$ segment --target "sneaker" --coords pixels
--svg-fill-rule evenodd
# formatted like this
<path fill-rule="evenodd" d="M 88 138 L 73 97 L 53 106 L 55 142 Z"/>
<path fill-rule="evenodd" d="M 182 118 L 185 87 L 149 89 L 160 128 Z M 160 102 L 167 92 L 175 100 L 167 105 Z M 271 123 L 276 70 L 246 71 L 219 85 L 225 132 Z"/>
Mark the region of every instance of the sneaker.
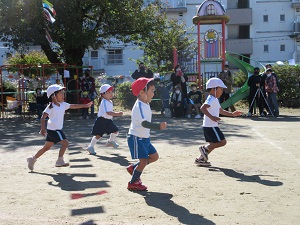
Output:
<path fill-rule="evenodd" d="M 199 148 L 199 152 L 200 150 L 201 155 L 206 162 L 208 159 L 208 155 L 207 151 L 204 146 L 200 146 Z"/>
<path fill-rule="evenodd" d="M 81 116 L 78 118 L 81 120 L 84 118 Z"/>
<path fill-rule="evenodd" d="M 37 160 L 33 157 L 29 157 L 28 159 L 27 157 L 28 167 L 32 172 L 34 169 L 34 165 Z"/>
<path fill-rule="evenodd" d="M 195 164 L 196 164 L 200 166 L 211 166 L 211 163 L 202 159 L 201 158 L 201 157 L 195 159 Z"/>
<path fill-rule="evenodd" d="M 96 153 L 94 149 L 94 147 L 90 146 L 85 149 L 90 153 L 88 154 L 95 155 Z"/>
<path fill-rule="evenodd" d="M 261 117 L 265 117 L 266 116 L 264 112 L 263 111 L 260 115 Z"/>
<path fill-rule="evenodd" d="M 106 147 L 111 147 L 118 148 L 119 147 L 119 143 L 118 145 L 115 141 L 110 141 L 112 142 L 108 141 L 107 140 Z"/>
<path fill-rule="evenodd" d="M 191 115 L 189 114 L 188 113 L 187 118 L 191 118 Z"/>
<path fill-rule="evenodd" d="M 89 116 L 86 116 L 86 119 L 89 119 Z"/>
<path fill-rule="evenodd" d="M 247 114 L 247 117 L 251 117 L 252 115 L 251 111 L 250 113 L 249 111 Z"/>
<path fill-rule="evenodd" d="M 126 168 L 128 173 L 131 175 L 133 174 L 134 168 L 133 164 L 130 165 Z"/>
<path fill-rule="evenodd" d="M 139 179 L 133 183 L 128 182 L 128 185 L 127 189 L 131 191 L 145 191 L 147 190 L 147 186 L 143 185 L 140 179 Z"/>
<path fill-rule="evenodd" d="M 58 159 L 56 162 L 55 166 L 58 167 L 65 167 L 69 166 L 69 163 L 67 163 L 62 159 Z"/>
<path fill-rule="evenodd" d="M 197 119 L 201 118 L 201 116 L 202 115 L 198 114 L 194 117 Z"/>

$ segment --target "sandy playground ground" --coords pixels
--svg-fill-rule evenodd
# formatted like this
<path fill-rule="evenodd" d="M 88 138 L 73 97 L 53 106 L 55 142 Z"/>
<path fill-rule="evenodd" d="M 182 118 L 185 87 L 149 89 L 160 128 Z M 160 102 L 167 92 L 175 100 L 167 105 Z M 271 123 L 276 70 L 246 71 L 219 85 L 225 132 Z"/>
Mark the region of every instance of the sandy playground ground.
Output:
<path fill-rule="evenodd" d="M 199 167 L 194 164 L 195 157 L 199 156 L 198 145 L 203 144 L 202 119 L 166 119 L 157 114 L 152 117 L 154 121 L 168 121 L 168 130 L 151 133 L 152 142 L 159 152 L 160 159 L 146 168 L 142 176 L 143 183 L 148 186 L 148 192 L 129 192 L 126 187 L 130 177 L 125 168 L 132 162 L 126 142 L 126 136 L 130 123 L 130 115 L 114 119 L 120 130 L 118 140 L 120 147 L 116 149 L 105 147 L 106 137 L 96 144 L 97 155 L 91 156 L 84 150 L 91 138 L 90 132 L 94 120 L 81 120 L 72 117 L 65 119 L 64 130 L 71 145 L 64 158 L 71 163 L 70 167 L 62 168 L 54 167 L 58 152 L 59 144 L 41 157 L 36 163 L 34 172 L 28 171 L 26 158 L 34 154 L 44 143 L 44 138 L 38 135 L 39 125 L 35 120 L 25 121 L 21 119 L 0 119 L 0 150 L 2 158 L 0 168 L 1 181 L 0 186 L 0 225 L 15 224 L 54 224 L 146 225 L 175 225 L 179 224 L 198 225 L 228 224 L 291 225 L 300 224 L 300 110 L 286 110 L 281 111 L 281 116 L 277 118 L 244 117 L 236 118 L 223 117 L 220 126 L 228 142 L 226 146 L 211 153 L 210 157 L 211 167 Z"/>

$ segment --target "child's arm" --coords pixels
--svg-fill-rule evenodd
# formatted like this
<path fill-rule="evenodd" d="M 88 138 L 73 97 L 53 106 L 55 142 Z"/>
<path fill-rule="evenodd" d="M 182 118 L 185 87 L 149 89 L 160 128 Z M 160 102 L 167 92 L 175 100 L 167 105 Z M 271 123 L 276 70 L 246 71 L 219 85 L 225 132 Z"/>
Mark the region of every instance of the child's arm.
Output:
<path fill-rule="evenodd" d="M 200 109 L 204 115 L 205 115 L 213 121 L 217 122 L 222 119 L 218 118 L 220 117 L 213 116 L 208 112 L 208 108 L 211 106 L 207 104 L 203 104 Z"/>
<path fill-rule="evenodd" d="M 106 112 L 107 114 L 114 117 L 118 116 L 122 116 L 123 114 L 123 112 Z"/>
<path fill-rule="evenodd" d="M 44 112 L 42 116 L 40 121 L 41 123 L 41 128 L 39 133 L 44 136 L 46 136 L 47 132 L 46 131 L 45 124 L 45 120 L 48 115 L 48 114 Z"/>
<path fill-rule="evenodd" d="M 165 122 L 156 123 L 150 122 L 145 120 L 145 121 L 142 122 L 142 126 L 145 128 L 151 129 L 162 130 L 166 129 L 167 125 L 167 123 Z"/>
<path fill-rule="evenodd" d="M 242 114 L 242 112 L 238 110 L 234 111 L 235 112 L 230 112 L 222 109 L 221 107 L 220 109 L 220 114 L 227 116 L 236 117 L 237 116 L 241 116 Z"/>
<path fill-rule="evenodd" d="M 87 108 L 92 107 L 90 106 L 94 103 L 92 102 L 90 102 L 86 104 L 72 104 L 70 105 L 70 109 L 74 109 Z"/>

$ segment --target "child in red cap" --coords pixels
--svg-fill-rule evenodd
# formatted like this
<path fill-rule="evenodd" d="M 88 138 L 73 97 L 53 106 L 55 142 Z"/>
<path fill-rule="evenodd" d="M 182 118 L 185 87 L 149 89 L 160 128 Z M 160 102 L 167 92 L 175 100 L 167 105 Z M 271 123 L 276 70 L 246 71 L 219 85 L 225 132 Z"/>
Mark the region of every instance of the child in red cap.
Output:
<path fill-rule="evenodd" d="M 148 190 L 146 186 L 142 184 L 140 177 L 144 169 L 148 164 L 156 161 L 159 157 L 157 152 L 154 146 L 150 142 L 150 129 L 157 129 L 162 130 L 167 128 L 167 122 L 153 123 L 151 122 L 152 112 L 149 104 L 154 96 L 155 86 L 155 81 L 151 78 L 144 78 L 144 77 L 136 80 L 131 86 L 133 95 L 138 97 L 132 109 L 130 130 L 129 130 L 127 140 L 131 155 L 132 159 L 139 159 L 138 162 L 127 167 L 127 170 L 132 177 L 130 182 L 128 182 L 128 190 L 135 191 L 143 191 Z"/>

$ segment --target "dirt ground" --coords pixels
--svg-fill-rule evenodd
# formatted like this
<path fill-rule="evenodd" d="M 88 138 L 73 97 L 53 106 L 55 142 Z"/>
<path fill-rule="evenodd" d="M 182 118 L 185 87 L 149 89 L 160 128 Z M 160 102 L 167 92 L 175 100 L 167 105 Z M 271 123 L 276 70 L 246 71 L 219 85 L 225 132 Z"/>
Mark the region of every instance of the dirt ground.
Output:
<path fill-rule="evenodd" d="M 278 118 L 243 117 L 235 118 L 222 117 L 220 127 L 227 140 L 227 145 L 209 154 L 212 167 L 199 167 L 194 164 L 194 159 L 199 156 L 198 145 L 205 143 L 201 127 L 202 119 L 166 119 L 157 114 L 153 116 L 153 121 L 168 121 L 168 129 L 164 131 L 151 131 L 152 142 L 159 152 L 160 159 L 147 167 L 141 177 L 144 184 L 148 186 L 148 192 L 131 192 L 127 190 L 127 183 L 131 179 L 125 168 L 132 162 L 126 141 L 126 136 L 130 123 L 130 115 L 114 119 L 120 130 L 118 138 L 120 149 L 105 148 L 106 137 L 96 144 L 97 155 L 91 156 L 84 150 L 91 138 L 90 132 L 94 120 L 80 120 L 76 118 L 66 118 L 64 125 L 64 131 L 71 145 L 64 158 L 72 165 L 66 168 L 54 168 L 58 153 L 59 145 L 55 146 L 37 161 L 34 172 L 30 172 L 27 166 L 26 158 L 33 155 L 44 143 L 44 138 L 38 135 L 39 125 L 35 120 L 25 121 L 21 119 L 0 119 L 0 151 L 2 158 L 0 168 L 0 221 L 0 225 L 15 224 L 76 224 L 127 225 L 175 225 L 179 224 L 198 225 L 224 224 L 295 225 L 300 223 L 300 135 L 300 110 L 284 109 Z"/>

